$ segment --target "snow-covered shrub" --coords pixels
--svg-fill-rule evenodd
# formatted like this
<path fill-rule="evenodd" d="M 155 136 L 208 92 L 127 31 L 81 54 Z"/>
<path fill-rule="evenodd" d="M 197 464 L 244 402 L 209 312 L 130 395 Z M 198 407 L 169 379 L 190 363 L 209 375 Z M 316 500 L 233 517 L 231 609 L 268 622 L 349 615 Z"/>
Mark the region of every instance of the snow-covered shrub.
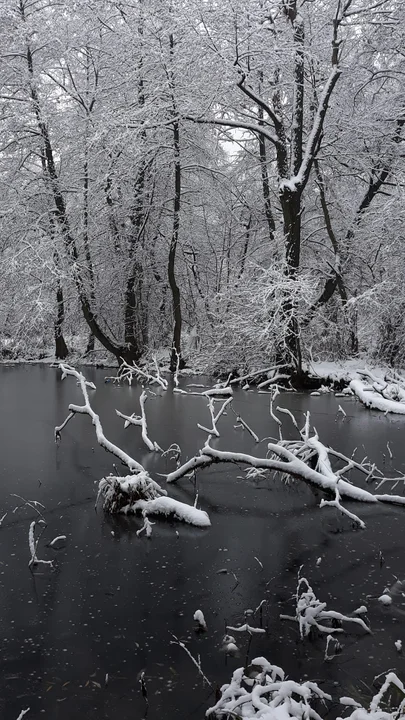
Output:
<path fill-rule="evenodd" d="M 211 325 L 207 324 L 202 337 L 202 349 L 205 353 L 208 371 L 215 373 L 234 368 L 245 371 L 268 364 L 271 359 L 283 353 L 286 335 L 291 313 L 295 314 L 299 323 L 301 318 L 305 318 L 315 296 L 315 283 L 309 274 L 301 274 L 298 281 L 286 277 L 281 266 L 266 268 L 250 263 L 242 276 L 229 285 L 227 290 L 215 296 L 210 305 Z"/>

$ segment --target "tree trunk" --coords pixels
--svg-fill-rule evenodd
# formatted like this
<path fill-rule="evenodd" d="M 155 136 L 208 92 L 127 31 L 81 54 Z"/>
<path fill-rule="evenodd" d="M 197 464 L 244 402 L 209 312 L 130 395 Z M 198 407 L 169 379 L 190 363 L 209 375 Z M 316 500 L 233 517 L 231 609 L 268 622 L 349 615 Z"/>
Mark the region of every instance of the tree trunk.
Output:
<path fill-rule="evenodd" d="M 65 360 L 69 353 L 63 334 L 62 329 L 65 316 L 63 291 L 59 279 L 57 282 L 56 298 L 57 304 L 57 314 L 54 326 L 55 350 L 55 358 L 61 360 Z"/>
<path fill-rule="evenodd" d="M 284 188 L 280 194 L 284 225 L 285 251 L 285 274 L 288 279 L 298 282 L 298 272 L 300 265 L 301 231 L 301 191 Z M 281 361 L 293 367 L 299 375 L 302 371 L 302 362 L 300 338 L 300 330 L 298 321 L 296 304 L 293 293 L 289 291 L 283 305 L 283 313 L 286 325 L 284 352 Z"/>
<path fill-rule="evenodd" d="M 143 326 L 144 322 L 142 306 L 142 292 L 143 270 L 142 265 L 135 260 L 132 265 L 132 271 L 126 283 L 124 302 L 125 344 L 131 351 L 137 362 L 142 355 L 144 342 L 144 335 Z"/>
<path fill-rule="evenodd" d="M 182 319 L 180 290 L 177 284 L 175 273 L 175 265 L 176 253 L 179 235 L 180 219 L 181 187 L 180 135 L 179 120 L 174 118 L 173 125 L 174 174 L 174 189 L 173 222 L 172 235 L 170 245 L 168 263 L 168 279 L 172 295 L 174 328 L 170 361 L 170 370 L 174 372 L 179 362 L 180 367 L 184 366 L 181 356 L 181 341 Z M 173 117 L 177 118 L 174 90 L 174 80 L 173 71 L 170 74 L 170 85 L 172 97 Z M 171 60 L 173 57 L 175 45 L 173 36 L 171 33 L 169 39 Z"/>
<path fill-rule="evenodd" d="M 175 167 L 175 187 L 173 217 L 173 228 L 168 261 L 168 279 L 172 294 L 174 327 L 173 330 L 173 339 L 170 363 L 170 368 L 173 373 L 176 369 L 179 357 L 181 362 L 181 332 L 182 324 L 181 301 L 180 291 L 176 281 L 175 272 L 175 262 L 179 231 L 179 222 L 181 187 L 180 143 L 179 124 L 176 120 L 173 125 L 174 139 Z"/>
<path fill-rule="evenodd" d="M 33 55 L 29 44 L 26 44 L 26 58 L 29 81 L 29 91 L 39 134 L 43 144 L 41 159 L 45 180 L 48 184 L 54 203 L 53 216 L 61 234 L 67 255 L 71 264 L 73 277 L 84 318 L 95 338 L 110 352 L 115 356 L 120 365 L 122 357 L 126 360 L 134 355 L 134 349 L 119 345 L 102 330 L 93 312 L 86 289 L 76 241 L 71 231 L 65 200 L 59 181 L 59 177 L 56 166 L 51 138 L 47 124 L 43 116 L 40 101 L 39 94 L 35 85 Z M 24 6 L 20 4 L 20 13 L 22 21 L 25 22 Z"/>

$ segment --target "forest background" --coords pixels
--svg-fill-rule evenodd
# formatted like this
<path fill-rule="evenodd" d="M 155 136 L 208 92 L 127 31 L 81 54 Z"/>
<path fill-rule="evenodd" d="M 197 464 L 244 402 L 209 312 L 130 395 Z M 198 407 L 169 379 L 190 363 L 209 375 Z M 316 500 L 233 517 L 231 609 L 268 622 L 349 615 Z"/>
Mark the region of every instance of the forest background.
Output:
<path fill-rule="evenodd" d="M 155 349 L 165 348 L 174 368 L 179 354 L 191 364 L 197 359 L 211 372 L 235 367 L 247 370 L 277 360 L 300 370 L 303 358 L 346 358 L 360 353 L 385 364 L 401 365 L 405 355 L 403 270 L 405 266 L 404 217 L 404 55 L 405 9 L 401 0 L 222 0 L 141 0 L 112 2 L 108 0 L 0 0 L 0 345 L 3 358 L 43 357 L 51 352 L 63 360 L 71 349 L 96 359 L 99 351 L 136 363 Z"/>

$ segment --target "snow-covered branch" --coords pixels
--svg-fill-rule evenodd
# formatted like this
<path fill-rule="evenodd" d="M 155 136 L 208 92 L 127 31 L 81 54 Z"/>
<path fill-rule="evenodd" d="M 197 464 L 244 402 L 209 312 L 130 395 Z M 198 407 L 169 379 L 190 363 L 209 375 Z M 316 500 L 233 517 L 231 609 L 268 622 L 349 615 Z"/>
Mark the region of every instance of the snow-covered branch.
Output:
<path fill-rule="evenodd" d="M 299 575 L 295 598 L 296 602 L 295 616 L 280 615 L 280 619 L 297 621 L 299 628 L 301 640 L 308 637 L 312 631 L 316 630 L 321 633 L 327 633 L 328 635 L 339 632 L 344 632 L 342 622 L 353 623 L 359 626 L 368 633 L 371 633 L 370 629 L 360 617 L 355 617 L 347 616 L 335 611 L 326 610 L 326 603 L 319 601 L 314 592 L 307 579 Z"/>
<path fill-rule="evenodd" d="M 53 561 L 47 561 L 38 559 L 37 554 L 37 548 L 41 534 L 37 540 L 35 538 L 35 532 L 36 522 L 32 521 L 29 528 L 28 541 L 31 558 L 29 562 L 29 568 L 34 567 L 40 564 L 45 565 L 53 566 Z"/>
<path fill-rule="evenodd" d="M 116 414 L 120 417 L 125 420 L 124 426 L 125 430 L 130 424 L 141 427 L 142 439 L 150 451 L 161 451 L 161 449 L 156 442 L 152 442 L 148 436 L 146 415 L 145 410 L 145 404 L 147 399 L 147 395 L 145 391 L 142 391 L 140 398 L 141 416 L 136 416 L 134 413 L 130 416 L 124 414 L 117 410 L 116 409 Z"/>
<path fill-rule="evenodd" d="M 95 429 L 98 442 L 106 451 L 111 453 L 117 457 L 122 463 L 128 467 L 131 472 L 141 472 L 144 470 L 143 466 L 117 446 L 111 442 L 105 437 L 99 416 L 94 411 L 91 406 L 87 391 L 87 387 L 96 389 L 93 383 L 88 383 L 83 375 L 70 366 L 60 363 L 59 367 L 62 372 L 62 379 L 71 376 L 77 380 L 83 395 L 84 405 L 80 406 L 73 404 L 68 405 L 69 414 L 64 422 L 59 426 L 55 427 L 55 439 L 59 439 L 61 431 L 75 414 L 86 414 L 90 417 Z"/>
<path fill-rule="evenodd" d="M 248 667 L 241 667 L 234 671 L 231 681 L 221 687 L 221 697 L 206 713 L 207 717 L 252 720 L 280 720 L 323 720 L 311 704 L 319 706 L 319 702 L 332 701 L 332 697 L 319 688 L 315 682 L 308 681 L 301 683 L 286 679 L 283 669 L 270 663 L 263 657 L 256 657 Z M 341 706 L 352 709 L 351 714 L 344 720 L 397 720 L 403 717 L 405 709 L 405 686 L 394 672 L 389 672 L 386 676 L 384 682 L 379 691 L 372 699 L 368 707 L 364 707 L 358 702 L 349 697 L 342 696 L 339 700 Z M 399 700 L 391 701 L 387 710 L 387 695 L 392 688 L 398 690 Z M 339 716 L 337 720 L 343 720 Z"/>
<path fill-rule="evenodd" d="M 299 720 L 320 720 L 319 716 L 311 706 L 311 699 L 331 700 L 331 696 L 322 691 L 316 683 L 311 682 L 297 683 L 291 680 L 285 680 L 285 673 L 280 667 L 271 664 L 263 657 L 256 657 L 247 668 L 239 668 L 234 672 L 230 683 L 222 686 L 221 691 L 221 696 L 217 703 L 207 711 L 206 716 L 237 718 L 242 717 L 248 720 L 259 718 L 279 718 Z"/>
<path fill-rule="evenodd" d="M 153 360 L 156 371 L 156 375 L 153 375 L 145 369 L 138 366 L 134 363 L 130 365 L 123 359 L 117 376 L 109 376 L 104 379 L 107 380 L 111 380 L 115 382 L 127 381 L 130 386 L 134 378 L 142 383 L 153 384 L 159 385 L 163 390 L 167 390 L 168 386 L 168 381 L 164 378 L 162 378 L 156 357 L 154 355 Z"/>
<path fill-rule="evenodd" d="M 396 504 L 405 504 L 405 497 L 386 494 L 382 495 L 373 493 L 357 486 L 343 476 L 354 468 L 366 476 L 367 480 L 378 478 L 375 466 L 365 461 L 358 463 L 338 452 L 326 447 L 320 440 L 316 431 L 310 436 L 309 415 L 307 413 L 306 421 L 299 440 L 286 441 L 281 438 L 278 443 L 271 442 L 267 444 L 268 456 L 263 458 L 237 452 L 221 451 L 210 446 L 209 439 L 197 455 L 167 475 L 167 482 L 174 482 L 196 469 L 206 467 L 219 462 L 227 462 L 239 465 L 246 465 L 259 470 L 275 471 L 280 474 L 282 479 L 293 477 L 304 481 L 333 495 L 333 499 L 322 500 L 321 506 L 333 506 L 352 520 L 360 527 L 364 529 L 364 523 L 359 517 L 345 508 L 341 502 L 342 498 L 370 503 L 386 502 Z M 344 466 L 336 469 L 332 468 L 331 457 L 344 462 Z M 278 412 L 285 412 L 292 417 L 294 425 L 298 428 L 297 422 L 291 412 L 279 407 Z"/>
<path fill-rule="evenodd" d="M 200 429 L 206 432 L 210 435 L 221 436 L 217 428 L 217 423 L 219 419 L 226 409 L 228 405 L 232 402 L 232 396 L 227 398 L 222 404 L 219 410 L 215 413 L 215 397 L 208 395 L 208 407 L 210 414 L 211 418 L 212 428 L 209 429 L 199 423 L 197 425 Z"/>
<path fill-rule="evenodd" d="M 386 375 L 384 380 L 376 376 L 367 369 L 356 371 L 363 378 L 351 380 L 350 387 L 356 395 L 366 407 L 380 410 L 387 413 L 405 414 L 405 381 L 397 373 Z"/>

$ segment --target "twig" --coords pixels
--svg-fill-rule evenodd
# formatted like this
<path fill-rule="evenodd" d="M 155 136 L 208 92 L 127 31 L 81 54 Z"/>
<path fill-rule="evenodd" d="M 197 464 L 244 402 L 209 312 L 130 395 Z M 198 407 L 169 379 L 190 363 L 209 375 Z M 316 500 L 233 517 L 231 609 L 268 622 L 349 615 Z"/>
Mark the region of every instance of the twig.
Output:
<path fill-rule="evenodd" d="M 29 712 L 30 710 L 30 708 L 26 708 L 28 709 L 22 710 L 17 719 L 18 720 L 22 720 L 23 716 Z"/>
<path fill-rule="evenodd" d="M 170 641 L 170 644 L 175 644 L 182 648 L 186 653 L 189 657 L 197 669 L 199 673 L 205 682 L 212 688 L 212 684 L 203 672 L 201 667 L 201 663 L 196 660 L 188 649 L 175 635 L 171 633 L 175 641 Z"/>

